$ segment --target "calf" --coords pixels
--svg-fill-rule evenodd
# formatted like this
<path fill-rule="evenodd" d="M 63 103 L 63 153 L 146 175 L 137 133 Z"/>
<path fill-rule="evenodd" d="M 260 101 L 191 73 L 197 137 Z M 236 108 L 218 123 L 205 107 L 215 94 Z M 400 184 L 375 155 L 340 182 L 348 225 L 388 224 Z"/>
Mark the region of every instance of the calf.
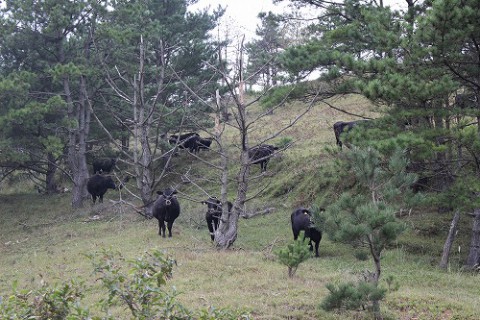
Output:
<path fill-rule="evenodd" d="M 188 133 L 180 135 L 171 135 L 168 140 L 169 144 L 173 146 L 177 145 L 179 149 L 189 149 L 190 152 L 195 153 L 198 151 L 198 147 L 200 137 L 198 133 L 194 132 L 190 133 Z"/>
<path fill-rule="evenodd" d="M 318 249 L 322 236 L 322 232 L 315 227 L 312 221 L 312 216 L 310 211 L 304 208 L 297 208 L 291 215 L 291 223 L 294 239 L 295 241 L 298 238 L 300 231 L 304 230 L 304 237 L 309 238 L 309 242 L 310 250 L 313 251 L 312 240 L 315 244 L 315 256 L 319 257 Z"/>
<path fill-rule="evenodd" d="M 168 232 L 170 237 L 172 237 L 172 227 L 175 220 L 180 214 L 180 206 L 176 196 L 177 191 L 172 188 L 168 188 L 162 191 L 157 191 L 158 197 L 147 209 L 147 216 L 150 218 L 154 217 L 158 220 L 159 228 L 159 235 L 165 238 L 165 231 L 166 233 L 165 223 L 167 223 Z"/>
<path fill-rule="evenodd" d="M 98 158 L 93 161 L 93 174 L 102 173 L 110 173 L 114 167 L 116 163 L 116 159 L 114 158 Z"/>
<path fill-rule="evenodd" d="M 207 224 L 208 229 L 211 237 L 211 240 L 214 241 L 214 234 L 218 227 L 222 213 L 222 202 L 215 197 L 211 197 L 207 200 L 202 202 L 202 204 L 206 204 L 208 209 L 207 210 L 205 217 Z M 228 207 L 228 212 L 230 212 L 232 208 L 232 203 L 228 201 L 227 203 Z"/>
<path fill-rule="evenodd" d="M 248 152 L 249 157 L 253 165 L 254 164 L 260 164 L 261 170 L 263 172 L 265 172 L 267 168 L 267 165 L 272 155 L 274 154 L 275 150 L 278 150 L 278 147 L 272 145 L 264 144 L 266 145 L 261 145 L 251 148 Z"/>
<path fill-rule="evenodd" d="M 104 194 L 106 193 L 108 189 L 117 189 L 113 180 L 110 176 L 104 176 L 99 174 L 95 174 L 87 180 L 87 189 L 88 193 L 92 196 L 93 203 L 94 205 L 98 196 L 99 202 L 102 203 Z"/>

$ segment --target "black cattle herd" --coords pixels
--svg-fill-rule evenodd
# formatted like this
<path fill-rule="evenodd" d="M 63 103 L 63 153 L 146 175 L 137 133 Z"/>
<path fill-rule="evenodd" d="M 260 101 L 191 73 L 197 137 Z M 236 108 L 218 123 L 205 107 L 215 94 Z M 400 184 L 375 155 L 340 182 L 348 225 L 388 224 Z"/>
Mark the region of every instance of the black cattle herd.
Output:
<path fill-rule="evenodd" d="M 173 188 L 157 191 L 158 196 L 156 200 L 146 206 L 147 218 L 157 218 L 159 227 L 159 235 L 166 238 L 166 229 L 168 229 L 168 236 L 172 238 L 172 230 L 173 224 L 180 214 L 180 205 L 176 195 L 178 191 Z M 87 190 L 91 196 L 94 204 L 97 200 L 101 203 L 108 189 L 121 189 L 126 180 L 118 185 L 115 184 L 111 176 L 102 174 L 109 173 L 116 167 L 116 158 L 101 158 L 93 161 L 93 176 L 87 180 Z M 298 208 L 291 213 L 291 227 L 295 241 L 303 230 L 304 238 L 308 238 L 310 250 L 315 252 L 315 257 L 319 256 L 319 246 L 322 236 L 322 232 L 314 226 L 311 210 L 303 208 Z M 212 138 L 203 138 L 196 132 L 177 135 L 171 135 L 168 140 L 170 145 L 179 149 L 187 149 L 192 153 L 197 153 L 202 149 L 211 149 Z M 215 240 L 215 232 L 219 226 L 222 210 L 222 202 L 215 197 L 210 197 L 201 203 L 207 206 L 205 217 L 211 240 Z M 261 144 L 250 149 L 248 153 L 252 164 L 259 164 L 262 173 L 266 171 L 268 162 L 279 148 L 273 145 Z M 350 130 L 363 120 L 347 122 L 336 122 L 333 127 L 337 145 L 342 148 L 341 134 Z M 232 210 L 232 203 L 227 201 L 228 213 Z"/>

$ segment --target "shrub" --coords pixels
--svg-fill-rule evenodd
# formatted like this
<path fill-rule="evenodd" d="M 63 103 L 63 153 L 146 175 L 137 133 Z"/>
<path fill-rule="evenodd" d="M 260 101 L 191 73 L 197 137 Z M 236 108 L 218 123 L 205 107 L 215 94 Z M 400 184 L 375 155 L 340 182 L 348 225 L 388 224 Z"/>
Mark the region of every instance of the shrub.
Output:
<path fill-rule="evenodd" d="M 312 255 L 309 249 L 308 242 L 304 237 L 304 233 L 305 232 L 301 231 L 298 239 L 288 244 L 286 248 L 282 248 L 275 253 L 278 257 L 280 262 L 288 267 L 288 273 L 289 277 L 293 277 L 300 264 L 308 259 Z"/>
<path fill-rule="evenodd" d="M 370 308 L 373 302 L 382 300 L 384 298 L 386 290 L 377 286 L 376 284 L 370 282 L 362 281 L 357 284 L 351 283 L 343 283 L 336 286 L 332 284 L 327 284 L 326 286 L 330 293 L 321 303 L 321 308 L 327 311 L 330 311 L 336 309 L 357 310 L 361 307 L 363 309 Z"/>

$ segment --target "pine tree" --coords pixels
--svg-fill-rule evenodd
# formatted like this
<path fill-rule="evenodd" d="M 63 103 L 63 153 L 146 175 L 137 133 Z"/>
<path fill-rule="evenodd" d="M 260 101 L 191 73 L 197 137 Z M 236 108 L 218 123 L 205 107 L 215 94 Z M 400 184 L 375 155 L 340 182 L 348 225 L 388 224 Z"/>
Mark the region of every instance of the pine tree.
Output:
<path fill-rule="evenodd" d="M 345 165 L 349 166 L 351 173 L 355 178 L 356 184 L 352 190 L 344 192 L 326 211 L 325 230 L 330 234 L 333 240 L 351 244 L 356 247 L 361 246 L 367 247 L 375 267 L 373 272 L 368 272 L 369 276 L 364 279 L 376 288 L 378 286 L 382 271 L 381 264 L 381 257 L 383 250 L 393 243 L 405 229 L 404 223 L 398 220 L 395 215 L 403 199 L 412 198 L 408 187 L 415 182 L 416 176 L 406 172 L 407 161 L 403 151 L 397 149 L 387 158 L 373 148 L 353 148 L 347 155 L 347 160 Z M 376 319 L 380 317 L 379 299 L 372 299 L 372 306 Z"/>

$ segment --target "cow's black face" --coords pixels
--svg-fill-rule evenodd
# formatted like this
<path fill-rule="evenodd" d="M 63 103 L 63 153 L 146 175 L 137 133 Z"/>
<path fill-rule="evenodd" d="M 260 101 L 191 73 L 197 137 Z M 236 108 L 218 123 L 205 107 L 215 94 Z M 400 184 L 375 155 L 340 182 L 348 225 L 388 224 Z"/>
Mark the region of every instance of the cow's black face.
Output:
<path fill-rule="evenodd" d="M 172 203 L 172 199 L 176 198 L 176 193 L 178 192 L 174 189 L 172 188 L 168 188 L 162 191 L 157 191 L 157 194 L 161 195 L 163 198 L 163 203 L 167 206 L 171 205 Z"/>
<path fill-rule="evenodd" d="M 207 200 L 202 202 L 202 203 L 207 205 L 208 211 L 206 212 L 210 213 L 221 212 L 222 208 L 221 200 L 220 202 L 217 198 L 212 197 Z"/>
<path fill-rule="evenodd" d="M 116 186 L 112 178 L 111 177 L 107 177 L 109 178 L 106 178 L 105 182 L 105 186 L 108 188 L 112 189 L 116 189 Z"/>

